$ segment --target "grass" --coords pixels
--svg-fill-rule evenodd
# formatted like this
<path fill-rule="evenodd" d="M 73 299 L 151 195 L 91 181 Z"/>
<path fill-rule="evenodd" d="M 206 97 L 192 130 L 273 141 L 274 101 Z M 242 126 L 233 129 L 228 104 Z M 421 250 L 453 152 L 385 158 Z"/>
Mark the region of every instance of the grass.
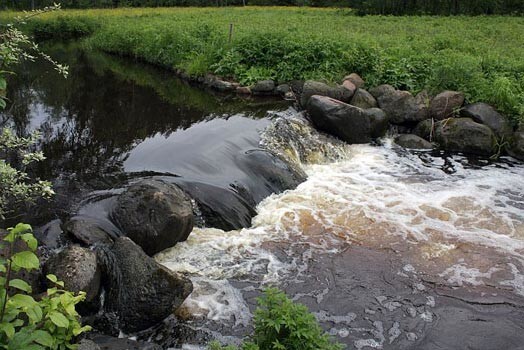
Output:
<path fill-rule="evenodd" d="M 173 69 L 182 69 L 193 75 L 200 75 L 210 72 L 248 84 L 267 77 L 282 82 L 294 79 L 314 79 L 336 82 L 350 72 L 358 72 L 370 86 L 386 83 L 414 92 L 427 88 L 432 94 L 447 89 L 464 91 L 469 102 L 484 101 L 494 105 L 514 121 L 524 120 L 524 18 L 502 16 L 486 17 L 432 17 L 428 16 L 406 17 L 373 16 L 357 17 L 347 10 L 286 7 L 231 7 L 227 8 L 176 8 L 89 10 L 70 10 L 45 15 L 32 23 L 32 30 L 40 37 L 60 37 L 90 35 L 86 42 L 89 47 L 120 55 L 134 57 L 147 62 Z M 230 22 L 234 25 L 232 41 L 228 40 Z M 4 13 L 1 17 L 5 19 L 10 13 Z"/>

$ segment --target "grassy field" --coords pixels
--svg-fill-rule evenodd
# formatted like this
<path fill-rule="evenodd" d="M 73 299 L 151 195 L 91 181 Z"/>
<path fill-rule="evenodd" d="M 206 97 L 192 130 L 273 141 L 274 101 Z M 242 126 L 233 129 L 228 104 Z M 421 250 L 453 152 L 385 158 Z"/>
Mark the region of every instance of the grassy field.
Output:
<path fill-rule="evenodd" d="M 87 35 L 86 46 L 136 58 L 172 69 L 180 68 L 195 76 L 210 72 L 248 84 L 268 77 L 283 82 L 295 79 L 317 79 L 332 82 L 339 81 L 346 73 L 355 72 L 361 74 L 370 86 L 386 83 L 415 92 L 426 89 L 433 93 L 448 89 L 464 91 L 471 102 L 481 100 L 493 104 L 514 120 L 524 119 L 524 17 L 418 17 L 352 16 L 347 10 L 327 9 L 268 7 L 231 8 L 171 8 L 153 9 L 71 10 L 48 14 L 34 21 L 30 28 L 41 37 L 62 37 Z M 229 42 L 229 27 L 232 22 L 234 28 L 231 42 Z M 0 17 L 5 20 L 11 14 L 5 13 Z"/>

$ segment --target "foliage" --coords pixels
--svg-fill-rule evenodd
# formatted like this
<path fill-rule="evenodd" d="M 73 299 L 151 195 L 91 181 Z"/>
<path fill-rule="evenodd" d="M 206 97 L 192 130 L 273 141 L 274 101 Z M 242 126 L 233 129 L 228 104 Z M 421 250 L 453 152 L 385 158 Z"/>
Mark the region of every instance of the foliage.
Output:
<path fill-rule="evenodd" d="M 313 314 L 309 313 L 307 307 L 301 304 L 294 303 L 282 292 L 277 289 L 271 288 L 264 291 L 264 296 L 257 299 L 259 304 L 254 316 L 254 333 L 249 342 L 244 343 L 241 348 L 244 350 L 255 350 L 259 349 L 268 350 L 333 350 L 344 349 L 341 344 L 332 343 L 328 335 L 324 334 Z M 222 347 L 216 342 L 209 345 L 211 350 L 233 350 L 237 348 L 232 346 Z"/>
<path fill-rule="evenodd" d="M 20 224 L 8 229 L 8 233 L 4 240 L 7 244 L 9 253 L 6 258 L 0 261 L 0 348 L 9 350 L 70 349 L 76 348 L 73 342 L 76 336 L 90 329 L 89 325 L 82 327 L 79 321 L 79 316 L 74 306 L 85 299 L 85 293 L 81 292 L 76 295 L 63 289 L 64 284 L 53 275 L 48 275 L 47 279 L 55 286 L 48 289 L 44 296 L 36 301 L 31 295 L 31 287 L 25 280 L 14 278 L 12 274 L 23 270 L 28 271 L 39 269 L 39 260 L 35 253 L 37 248 L 37 242 L 32 233 L 31 227 L 26 224 Z M 27 249 L 15 252 L 15 247 L 23 243 Z"/>

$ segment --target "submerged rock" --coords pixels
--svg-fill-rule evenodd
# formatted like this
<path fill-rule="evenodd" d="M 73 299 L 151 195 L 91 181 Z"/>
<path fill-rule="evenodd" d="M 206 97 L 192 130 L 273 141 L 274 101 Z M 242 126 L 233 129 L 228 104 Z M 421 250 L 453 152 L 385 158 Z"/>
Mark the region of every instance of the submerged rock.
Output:
<path fill-rule="evenodd" d="M 450 91 L 444 91 L 433 98 L 430 105 L 430 113 L 431 117 L 438 120 L 442 120 L 454 116 L 454 113 L 458 113 L 458 111 L 464 103 L 465 97 L 462 92 Z"/>
<path fill-rule="evenodd" d="M 111 219 L 122 231 L 127 236 L 144 249 L 149 256 L 173 246 L 178 242 L 186 240 L 193 228 L 194 220 L 190 198 L 179 188 L 175 185 L 156 180 L 145 179 L 129 186 L 124 193 L 118 196 L 116 205 L 111 214 Z"/>
<path fill-rule="evenodd" d="M 453 118 L 435 123 L 435 140 L 443 149 L 451 151 L 467 153 L 488 156 L 493 155 L 496 142 L 496 136 L 489 127 L 475 122 L 469 118 Z"/>
<path fill-rule="evenodd" d="M 381 85 L 371 90 L 370 92 L 377 100 L 379 106 L 388 116 L 392 124 L 404 124 L 417 123 L 428 118 L 429 117 L 428 100 L 427 94 L 423 92 L 414 97 L 410 92 L 395 90 L 391 85 Z"/>
<path fill-rule="evenodd" d="M 59 280 L 64 281 L 65 288 L 71 291 L 76 292 L 82 291 L 86 292 L 86 301 L 89 302 L 97 298 L 100 287 L 101 279 L 101 272 L 97 262 L 96 253 L 89 249 L 81 247 L 77 245 L 73 245 L 66 248 L 57 254 L 49 258 L 44 267 L 44 274 L 55 274 Z"/>
<path fill-rule="evenodd" d="M 515 132 L 512 138 L 511 141 L 506 149 L 508 154 L 513 157 L 522 160 L 524 160 L 524 131 Z"/>
<path fill-rule="evenodd" d="M 422 138 L 416 135 L 410 134 L 404 134 L 397 136 L 395 139 L 395 143 L 405 148 L 412 149 L 432 149 L 433 145 L 429 142 Z"/>
<path fill-rule="evenodd" d="M 476 122 L 488 126 L 499 138 L 503 137 L 507 138 L 511 136 L 513 130 L 509 123 L 509 121 L 495 110 L 493 107 L 485 103 L 480 102 L 478 103 L 472 104 L 465 107 L 461 110 L 461 116 L 467 118 L 471 118 Z"/>
<path fill-rule="evenodd" d="M 113 313 L 116 323 L 112 326 L 125 332 L 134 332 L 146 329 L 160 322 L 173 313 L 192 292 L 192 284 L 190 280 L 167 269 L 145 254 L 142 249 L 127 237 L 122 237 L 117 239 L 112 246 L 100 246 L 96 251 L 103 270 L 103 285 L 106 291 L 106 295 L 104 307 L 109 318 Z"/>
<path fill-rule="evenodd" d="M 340 138 L 340 139 L 349 143 L 367 143 L 371 141 L 371 130 L 370 117 L 361 109 L 329 97 L 314 95 L 308 100 L 307 109 L 313 123 L 318 129 Z"/>
<path fill-rule="evenodd" d="M 306 107 L 310 97 L 314 95 L 325 96 L 344 102 L 349 102 L 353 94 L 347 89 L 341 86 L 330 86 L 324 83 L 310 80 L 305 82 L 303 88 L 301 99 L 301 106 Z"/>
<path fill-rule="evenodd" d="M 363 89 L 358 89 L 355 93 L 351 100 L 350 104 L 352 105 L 363 109 L 374 108 L 378 107 L 378 104 L 375 98 L 367 91 Z"/>

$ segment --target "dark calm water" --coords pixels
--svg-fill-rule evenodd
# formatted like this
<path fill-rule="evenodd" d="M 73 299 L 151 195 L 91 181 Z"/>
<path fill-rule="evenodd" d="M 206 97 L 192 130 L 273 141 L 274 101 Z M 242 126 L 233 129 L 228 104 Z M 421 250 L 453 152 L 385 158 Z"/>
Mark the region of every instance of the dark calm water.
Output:
<path fill-rule="evenodd" d="M 57 196 L 47 212 L 34 219 L 45 221 L 53 216 L 64 214 L 73 197 L 79 199 L 88 191 L 112 187 L 129 177 L 160 174 L 173 175 L 222 186 L 228 186 L 232 178 L 237 179 L 243 176 L 235 165 L 235 155 L 258 147 L 259 133 L 270 121 L 266 116 L 268 110 L 278 111 L 288 109 L 288 104 L 272 99 L 241 99 L 233 95 L 215 94 L 190 85 L 174 77 L 173 73 L 136 62 L 82 49 L 78 44 L 51 44 L 43 47 L 55 60 L 70 65 L 69 77 L 65 80 L 46 62 L 39 61 L 22 64 L 9 81 L 8 94 L 10 102 L 5 112 L 0 115 L 0 125 L 10 125 L 21 136 L 40 129 L 42 136 L 41 148 L 48 158 L 31 171 L 40 178 L 53 180 Z"/>

